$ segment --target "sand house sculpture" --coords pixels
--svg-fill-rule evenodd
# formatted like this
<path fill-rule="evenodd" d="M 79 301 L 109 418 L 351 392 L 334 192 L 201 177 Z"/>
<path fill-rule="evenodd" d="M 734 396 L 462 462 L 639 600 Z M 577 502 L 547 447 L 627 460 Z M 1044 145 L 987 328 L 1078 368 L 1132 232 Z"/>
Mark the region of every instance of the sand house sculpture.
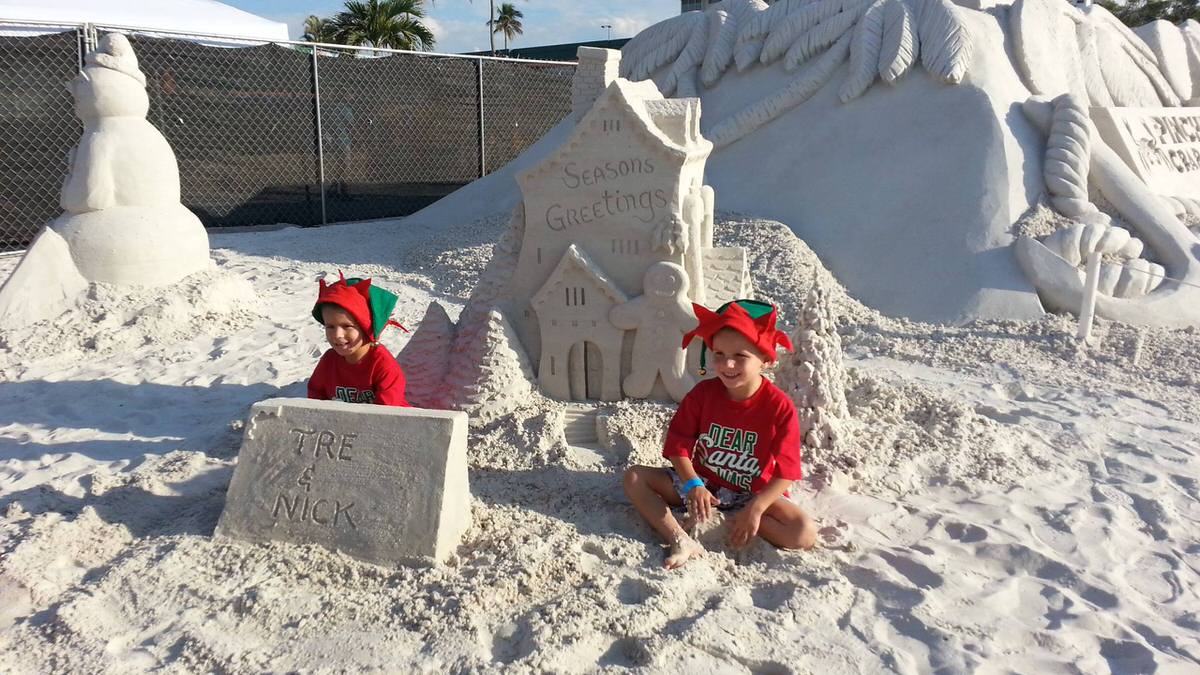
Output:
<path fill-rule="evenodd" d="M 515 383 L 526 373 L 545 394 L 560 400 L 616 400 L 624 397 L 680 400 L 695 382 L 680 340 L 695 324 L 691 302 L 715 306 L 752 292 L 743 249 L 712 246 L 714 192 L 703 184 L 704 165 L 713 145 L 700 134 L 700 102 L 696 99 L 665 99 L 653 83 L 612 79 L 580 117 L 570 137 L 542 161 L 516 176 L 524 199 L 514 213 L 508 231 L 457 325 L 449 330 L 443 313 L 432 307 L 400 361 L 418 365 L 442 360 L 424 333 L 453 334 L 445 371 L 410 382 L 410 397 L 421 404 L 462 408 L 475 412 L 484 401 L 503 396 L 497 387 L 478 378 Z M 456 384 L 473 366 L 460 362 L 482 358 L 470 341 L 489 341 L 494 347 L 511 353 L 508 376 L 500 365 Z"/>

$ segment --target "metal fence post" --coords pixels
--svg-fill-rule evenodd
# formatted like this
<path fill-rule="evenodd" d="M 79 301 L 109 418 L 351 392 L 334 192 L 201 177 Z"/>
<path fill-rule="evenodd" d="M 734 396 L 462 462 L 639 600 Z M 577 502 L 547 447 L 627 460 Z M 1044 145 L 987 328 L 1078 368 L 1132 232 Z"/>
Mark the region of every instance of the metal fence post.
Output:
<path fill-rule="evenodd" d="M 312 46 L 312 64 L 316 143 L 318 167 L 318 177 L 320 193 L 321 215 L 321 225 L 328 225 L 326 203 L 325 170 L 324 166 L 323 139 L 321 114 L 320 87 L 318 57 L 318 47 Z"/>
<path fill-rule="evenodd" d="M 81 26 L 76 29 L 77 63 L 77 68 L 81 72 L 85 64 L 85 55 L 87 50 L 86 41 L 85 28 Z"/>
<path fill-rule="evenodd" d="M 483 59 L 479 57 L 476 61 L 477 69 L 477 90 L 478 112 L 478 132 L 479 154 L 479 176 L 482 177 L 486 175 L 486 159 L 485 136 L 484 107 L 483 66 Z"/>

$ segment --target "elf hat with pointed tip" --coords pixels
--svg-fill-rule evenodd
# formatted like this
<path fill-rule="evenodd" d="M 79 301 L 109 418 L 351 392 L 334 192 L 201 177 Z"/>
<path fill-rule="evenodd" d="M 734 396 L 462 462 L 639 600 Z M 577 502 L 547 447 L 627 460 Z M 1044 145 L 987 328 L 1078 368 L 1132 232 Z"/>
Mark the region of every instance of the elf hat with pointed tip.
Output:
<path fill-rule="evenodd" d="M 339 270 L 339 281 L 328 285 L 323 278 L 319 281 L 319 289 L 318 298 L 311 313 L 318 322 L 323 324 L 322 305 L 327 304 L 335 305 L 347 311 L 365 333 L 371 336 L 370 342 L 377 342 L 381 333 L 387 325 L 394 325 L 407 332 L 401 324 L 389 318 L 398 300 L 397 296 L 372 284 L 370 279 L 351 278 L 347 280 Z"/>
<path fill-rule="evenodd" d="M 767 362 L 774 362 L 777 358 L 776 346 L 782 346 L 790 351 L 793 347 L 790 338 L 776 327 L 776 312 L 774 306 L 761 301 L 740 299 L 722 305 L 714 312 L 693 302 L 693 308 L 700 325 L 684 335 L 682 345 L 685 349 L 692 339 L 699 337 L 703 342 L 700 358 L 700 375 L 706 374 L 705 361 L 705 351 L 712 348 L 712 339 L 716 333 L 726 328 L 734 330 L 746 337 L 764 357 Z"/>

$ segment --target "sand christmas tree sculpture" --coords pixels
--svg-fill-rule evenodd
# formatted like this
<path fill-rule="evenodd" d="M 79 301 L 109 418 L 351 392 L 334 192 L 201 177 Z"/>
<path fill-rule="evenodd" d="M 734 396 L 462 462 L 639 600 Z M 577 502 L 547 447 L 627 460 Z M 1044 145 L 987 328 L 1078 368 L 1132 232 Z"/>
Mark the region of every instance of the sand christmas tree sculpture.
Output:
<path fill-rule="evenodd" d="M 448 372 L 445 382 L 445 393 L 438 407 L 462 410 L 471 415 L 473 422 L 487 422 L 527 402 L 533 390 L 533 373 L 528 359 L 509 323 L 499 311 L 491 309 L 476 330 L 457 334 L 449 358 L 455 366 Z"/>
<path fill-rule="evenodd" d="M 454 324 L 441 304 L 435 301 L 430 304 L 408 343 L 396 357 L 405 372 L 406 384 L 406 397 L 411 404 L 418 407 L 436 407 L 445 394 L 444 387 L 449 364 L 446 346 L 452 343 L 454 336 Z"/>
<path fill-rule="evenodd" d="M 844 421 L 849 417 L 845 392 L 845 378 L 841 341 L 836 329 L 836 321 L 827 291 L 816 276 L 801 308 L 797 328 L 791 336 L 795 351 L 781 355 L 777 378 L 779 386 L 791 397 L 797 408 L 801 429 L 805 432 L 804 447 L 820 449 L 834 449 L 842 438 Z"/>
<path fill-rule="evenodd" d="M 149 106 L 145 77 L 126 36 L 111 32 L 102 38 L 97 49 L 87 55 L 84 69 L 69 85 L 84 131 L 81 140 L 71 153 L 69 170 L 59 200 L 65 213 L 45 227 L 0 291 L 0 325 L 53 318 L 69 307 L 92 281 L 124 286 L 158 286 L 169 284 L 211 266 L 207 234 L 198 218 L 180 203 L 180 181 L 175 155 L 162 134 L 145 119 Z"/>

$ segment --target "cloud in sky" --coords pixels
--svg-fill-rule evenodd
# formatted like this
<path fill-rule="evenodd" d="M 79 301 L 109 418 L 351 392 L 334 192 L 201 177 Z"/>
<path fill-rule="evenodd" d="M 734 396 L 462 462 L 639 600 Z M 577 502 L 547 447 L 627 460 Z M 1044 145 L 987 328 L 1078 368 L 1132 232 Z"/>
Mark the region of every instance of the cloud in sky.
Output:
<path fill-rule="evenodd" d="M 651 24 L 679 13 L 680 0 L 606 0 L 602 2 L 589 2 L 585 0 L 512 0 L 523 13 L 524 34 L 512 41 L 509 46 L 524 47 L 602 39 L 608 37 L 608 30 L 600 26 L 611 25 L 612 38 L 630 37 Z M 488 0 L 438 0 L 427 4 L 427 23 L 437 38 L 436 51 L 453 53 L 485 50 L 489 47 L 487 26 Z M 250 12 L 286 23 L 293 38 L 300 37 L 305 17 L 311 14 L 326 17 L 336 14 L 344 5 L 336 0 L 311 0 L 305 4 L 281 0 L 224 0 L 228 4 Z M 498 47 L 502 42 L 502 36 L 497 35 Z"/>

